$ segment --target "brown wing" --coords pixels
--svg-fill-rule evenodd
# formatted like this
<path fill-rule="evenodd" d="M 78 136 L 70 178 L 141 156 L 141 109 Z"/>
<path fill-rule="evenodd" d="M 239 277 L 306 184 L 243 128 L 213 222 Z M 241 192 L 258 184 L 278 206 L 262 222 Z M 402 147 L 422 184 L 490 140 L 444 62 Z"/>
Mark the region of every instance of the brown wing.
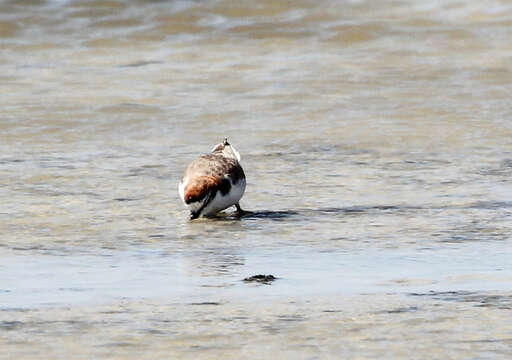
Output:
<path fill-rule="evenodd" d="M 231 187 L 231 183 L 236 184 L 241 179 L 246 177 L 241 167 L 236 160 L 213 154 L 208 154 L 200 157 L 193 161 L 186 170 L 185 177 L 188 177 L 188 183 L 185 189 L 184 199 L 187 204 L 204 199 L 208 194 L 213 193 L 218 190 L 224 195 L 230 191 Z"/>
<path fill-rule="evenodd" d="M 195 177 L 190 180 L 185 189 L 184 196 L 184 200 L 187 205 L 194 202 L 200 201 L 207 197 L 208 194 L 214 193 L 218 190 L 220 190 L 222 194 L 226 194 L 230 189 L 231 185 L 228 179 L 223 177 L 209 176 L 201 176 L 199 177 Z"/>

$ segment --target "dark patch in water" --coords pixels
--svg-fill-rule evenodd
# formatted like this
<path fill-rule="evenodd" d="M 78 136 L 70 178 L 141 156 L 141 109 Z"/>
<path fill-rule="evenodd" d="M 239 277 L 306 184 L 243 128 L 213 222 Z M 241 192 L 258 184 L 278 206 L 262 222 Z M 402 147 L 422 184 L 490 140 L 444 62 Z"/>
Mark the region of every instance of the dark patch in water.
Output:
<path fill-rule="evenodd" d="M 96 346 L 98 347 L 127 347 L 136 346 L 136 344 L 127 342 L 111 342 L 113 343 L 109 343 L 98 345 Z"/>
<path fill-rule="evenodd" d="M 69 288 L 58 288 L 58 291 L 62 291 L 77 292 L 82 292 L 95 290 L 92 288 L 77 288 L 71 287 Z"/>
<path fill-rule="evenodd" d="M 136 201 L 138 199 L 132 198 L 116 198 L 112 200 L 122 202 L 132 201 Z"/>
<path fill-rule="evenodd" d="M 27 312 L 31 311 L 30 309 L 26 308 L 14 308 L 2 307 L 0 310 L 2 312 Z"/>
<path fill-rule="evenodd" d="M 477 241 L 480 239 L 471 239 L 466 236 L 460 235 L 453 235 L 446 239 L 441 239 L 440 242 L 445 243 L 462 243 L 472 241 Z"/>
<path fill-rule="evenodd" d="M 354 214 L 358 214 L 365 213 L 373 211 L 402 211 L 411 210 L 411 207 L 391 205 L 378 205 L 374 206 L 361 206 L 341 207 L 339 208 L 337 207 L 321 208 L 310 211 L 315 212 L 322 214 L 342 214 L 340 215 L 347 214 L 347 215 Z"/>
<path fill-rule="evenodd" d="M 510 168 L 512 168 L 512 159 L 506 159 L 502 161 L 500 165 L 503 167 Z"/>
<path fill-rule="evenodd" d="M 129 311 L 123 310 L 109 310 L 105 311 L 101 311 L 100 314 L 106 314 L 110 315 L 117 314 L 121 314 L 130 313 Z"/>
<path fill-rule="evenodd" d="M 157 329 L 142 329 L 141 332 L 153 335 L 162 335 L 166 334 L 165 332 Z"/>
<path fill-rule="evenodd" d="M 464 296 L 472 294 L 474 294 L 474 292 L 464 291 L 440 291 L 442 292 L 434 291 L 433 290 L 425 293 L 409 293 L 410 296 L 429 296 L 437 299 L 448 300 L 453 300 L 457 299 L 453 297 L 455 297 Z"/>
<path fill-rule="evenodd" d="M 22 325 L 23 327 L 23 322 L 17 321 L 4 321 L 0 322 L 0 329 L 3 330 L 14 330 L 20 328 Z"/>
<path fill-rule="evenodd" d="M 29 245 L 25 247 L 18 246 L 14 246 L 10 248 L 13 250 L 20 251 L 24 251 L 43 250 L 48 250 L 41 245 Z"/>
<path fill-rule="evenodd" d="M 472 209 L 483 209 L 494 210 L 502 208 L 512 208 L 512 201 L 481 201 L 474 203 L 467 206 L 467 208 Z"/>
<path fill-rule="evenodd" d="M 200 306 L 207 305 L 214 306 L 218 306 L 222 304 L 218 302 L 199 302 L 197 303 L 191 303 L 188 305 Z"/>
<path fill-rule="evenodd" d="M 147 165 L 142 165 L 141 168 L 147 169 L 162 168 L 165 166 L 161 164 L 149 164 Z"/>
<path fill-rule="evenodd" d="M 15 163 L 21 163 L 26 161 L 22 159 L 10 158 L 3 158 L 5 159 L 0 159 L 0 164 L 4 164 Z"/>
<path fill-rule="evenodd" d="M 304 321 L 305 319 L 303 316 L 299 315 L 279 315 L 278 318 L 281 321 L 289 322 Z"/>
<path fill-rule="evenodd" d="M 509 177 L 508 176 L 512 175 L 512 159 L 504 159 L 504 160 L 500 162 L 499 166 L 490 168 L 484 168 L 478 171 L 479 176 L 480 175 L 487 176 Z"/>
<path fill-rule="evenodd" d="M 259 274 L 258 275 L 254 275 L 243 279 L 244 282 L 255 282 L 269 285 L 278 278 L 270 274 L 269 275 Z"/>
<path fill-rule="evenodd" d="M 396 314 L 405 313 L 416 312 L 418 309 L 419 308 L 415 306 L 412 306 L 408 307 L 402 307 L 394 309 L 382 311 L 377 312 L 377 314 Z"/>
<path fill-rule="evenodd" d="M 139 61 L 135 62 L 122 65 L 118 66 L 122 68 L 131 67 L 140 67 L 150 65 L 154 65 L 161 64 L 164 62 L 158 61 Z"/>
<path fill-rule="evenodd" d="M 471 340 L 460 340 L 455 342 L 462 343 L 472 344 L 481 343 L 499 343 L 508 342 L 506 343 L 512 342 L 512 338 L 506 338 L 502 339 L 491 339 Z"/>
<path fill-rule="evenodd" d="M 354 213 L 362 213 L 366 211 L 362 208 L 355 208 L 357 207 L 351 208 L 342 208 L 331 207 L 327 208 L 322 208 L 314 210 L 313 211 L 313 212 L 317 212 L 321 214 L 335 214 Z"/>
<path fill-rule="evenodd" d="M 432 291 L 425 293 L 410 293 L 409 296 L 423 296 L 432 297 L 433 299 L 445 301 L 451 301 L 469 303 L 474 303 L 474 307 L 485 307 L 510 310 L 512 307 L 512 295 L 496 295 L 481 293 L 466 291 L 449 291 L 441 292 Z"/>

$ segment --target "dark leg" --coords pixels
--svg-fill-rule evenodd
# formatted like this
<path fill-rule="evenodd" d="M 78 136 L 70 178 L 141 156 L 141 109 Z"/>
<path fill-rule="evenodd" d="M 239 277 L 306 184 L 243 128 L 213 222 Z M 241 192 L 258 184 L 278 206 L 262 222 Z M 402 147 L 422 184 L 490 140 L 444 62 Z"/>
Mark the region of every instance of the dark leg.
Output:
<path fill-rule="evenodd" d="M 241 216 L 247 213 L 245 212 L 247 211 L 245 211 L 241 208 L 239 203 L 237 203 L 235 204 L 237 211 L 238 215 Z"/>
<path fill-rule="evenodd" d="M 201 212 L 197 211 L 195 212 L 190 212 L 190 217 L 189 215 L 190 220 L 193 220 L 199 217 L 200 213 Z"/>

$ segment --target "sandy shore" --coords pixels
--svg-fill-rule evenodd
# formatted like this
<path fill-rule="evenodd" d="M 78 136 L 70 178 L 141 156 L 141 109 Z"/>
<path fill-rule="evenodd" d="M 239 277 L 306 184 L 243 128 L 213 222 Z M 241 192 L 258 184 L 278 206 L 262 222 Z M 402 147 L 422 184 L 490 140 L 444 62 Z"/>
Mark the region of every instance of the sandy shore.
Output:
<path fill-rule="evenodd" d="M 262 359 L 291 357 L 301 359 L 368 359 L 459 359 L 478 358 L 509 359 L 512 343 L 511 295 L 460 292 L 401 295 L 372 295 L 269 299 L 252 299 L 233 301 L 225 299 L 200 303 L 167 303 L 163 300 L 127 302 L 91 307 L 74 307 L 2 311 L 0 344 L 2 351 L 0 358 L 47 359 L 88 359 L 96 357 L 118 359 L 188 358 L 193 359 Z"/>

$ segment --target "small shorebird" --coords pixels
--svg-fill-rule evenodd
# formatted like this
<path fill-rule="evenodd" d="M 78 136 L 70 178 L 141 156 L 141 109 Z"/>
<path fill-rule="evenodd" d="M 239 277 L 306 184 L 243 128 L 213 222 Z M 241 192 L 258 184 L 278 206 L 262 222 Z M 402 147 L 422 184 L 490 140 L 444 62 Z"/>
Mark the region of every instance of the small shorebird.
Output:
<path fill-rule="evenodd" d="M 179 193 L 181 198 L 190 211 L 190 219 L 195 219 L 204 215 L 212 215 L 229 207 L 235 205 L 239 216 L 245 212 L 240 208 L 239 201 L 244 193 L 246 185 L 246 180 L 244 172 L 240 164 L 240 155 L 233 146 L 228 143 L 227 138 L 221 143 L 217 144 L 212 150 L 210 154 L 203 155 L 194 160 L 187 168 L 183 177 L 179 185 Z"/>

